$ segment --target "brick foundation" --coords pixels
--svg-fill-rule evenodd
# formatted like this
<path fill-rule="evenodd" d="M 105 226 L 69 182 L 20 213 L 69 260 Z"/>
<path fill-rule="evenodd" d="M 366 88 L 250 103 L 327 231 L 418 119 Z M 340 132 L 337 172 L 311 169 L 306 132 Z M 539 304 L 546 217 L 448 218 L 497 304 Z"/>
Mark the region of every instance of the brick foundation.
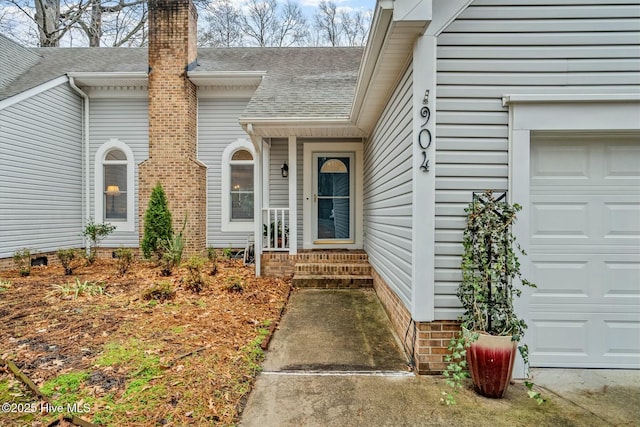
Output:
<path fill-rule="evenodd" d="M 287 253 L 280 253 L 273 252 L 269 253 L 263 253 L 261 259 L 261 275 L 268 277 L 276 277 L 293 276 L 295 270 L 295 266 L 298 256 Z"/>
<path fill-rule="evenodd" d="M 403 344 L 406 353 L 413 356 L 416 373 L 423 375 L 441 374 L 446 366 L 444 358 L 448 352 L 447 348 L 450 340 L 460 329 L 460 322 L 448 320 L 429 322 L 412 322 L 409 311 L 377 272 L 373 268 L 374 288 L 391 321 L 392 326 Z"/>

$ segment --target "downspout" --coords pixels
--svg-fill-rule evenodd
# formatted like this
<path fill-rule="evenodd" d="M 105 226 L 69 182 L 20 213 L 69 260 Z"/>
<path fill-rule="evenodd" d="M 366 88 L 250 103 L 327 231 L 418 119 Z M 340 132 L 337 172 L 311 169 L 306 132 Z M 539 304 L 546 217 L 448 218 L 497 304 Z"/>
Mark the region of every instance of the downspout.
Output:
<path fill-rule="evenodd" d="M 89 154 L 90 156 L 89 121 L 89 113 L 90 109 L 89 100 L 89 96 L 78 87 L 75 83 L 74 77 L 69 76 L 69 84 L 83 99 L 83 105 L 84 109 L 83 114 L 83 135 L 84 161 L 83 165 L 84 185 L 84 192 L 83 203 L 84 207 L 83 212 L 83 229 L 91 217 L 90 210 L 90 172 L 89 174 L 90 165 Z M 87 237 L 83 235 L 84 247 L 89 248 Z"/>

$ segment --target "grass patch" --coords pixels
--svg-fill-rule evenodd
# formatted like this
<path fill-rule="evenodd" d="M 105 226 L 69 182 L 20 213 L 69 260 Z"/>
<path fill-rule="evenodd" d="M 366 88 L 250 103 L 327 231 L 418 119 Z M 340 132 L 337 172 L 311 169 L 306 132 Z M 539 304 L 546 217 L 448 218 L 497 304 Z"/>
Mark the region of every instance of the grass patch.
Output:
<path fill-rule="evenodd" d="M 45 382 L 41 388 L 42 393 L 51 398 L 51 403 L 57 406 L 60 405 L 64 406 L 69 405 L 73 405 L 81 401 L 82 397 L 80 393 L 81 387 L 89 376 L 88 372 L 82 371 L 80 372 L 72 372 L 60 375 Z"/>
<path fill-rule="evenodd" d="M 107 426 L 112 425 L 120 425 L 128 420 L 138 422 L 146 421 L 143 415 L 140 419 L 132 419 L 130 413 L 142 414 L 146 411 L 151 411 L 165 400 L 167 391 L 165 386 L 157 381 L 161 379 L 161 365 L 159 357 L 153 355 L 139 340 L 131 339 L 125 343 L 106 343 L 104 353 L 96 360 L 96 366 L 107 368 L 122 368 L 127 369 L 127 382 L 122 396 L 117 398 L 112 393 L 104 397 L 104 408 L 94 415 L 94 423 Z"/>

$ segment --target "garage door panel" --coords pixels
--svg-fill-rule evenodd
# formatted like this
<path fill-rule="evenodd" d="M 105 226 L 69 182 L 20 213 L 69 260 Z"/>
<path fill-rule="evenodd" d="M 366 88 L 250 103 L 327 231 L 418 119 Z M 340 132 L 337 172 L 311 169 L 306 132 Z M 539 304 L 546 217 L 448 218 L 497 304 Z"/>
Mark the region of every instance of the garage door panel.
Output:
<path fill-rule="evenodd" d="M 640 261 L 637 256 L 627 257 L 629 261 L 625 262 L 620 259 L 624 257 L 617 257 L 616 260 L 604 261 L 604 293 L 605 297 L 620 297 L 629 298 L 629 301 L 633 301 L 633 298 L 637 298 L 640 305 Z"/>
<path fill-rule="evenodd" d="M 604 175 L 606 179 L 614 180 L 618 180 L 622 178 L 640 178 L 640 162 L 636 161 L 640 158 L 640 147 L 636 142 L 628 141 L 624 143 L 610 143 L 605 146 L 604 153 Z"/>
<path fill-rule="evenodd" d="M 589 221 L 587 203 L 581 202 L 562 202 L 558 201 L 553 203 L 547 202 L 542 202 L 532 203 L 532 238 L 549 238 L 558 240 L 564 242 L 566 238 L 577 239 L 575 238 L 586 239 L 589 233 L 588 227 Z"/>
<path fill-rule="evenodd" d="M 604 320 L 605 332 L 605 356 L 616 357 L 637 356 L 637 349 L 640 348 L 640 321 L 626 321 Z"/>
<path fill-rule="evenodd" d="M 588 262 L 584 260 L 572 261 L 544 261 L 532 259 L 532 270 L 529 279 L 538 286 L 532 292 L 532 304 L 541 299 L 555 299 L 560 297 L 569 298 L 585 298 L 589 296 L 585 291 L 585 283 L 589 283 L 589 267 Z"/>
<path fill-rule="evenodd" d="M 561 194 L 533 194 L 530 201 L 530 242 L 533 246 L 550 244 L 567 245 L 567 250 L 590 251 L 589 246 L 605 245 L 610 247 L 607 251 L 616 250 L 615 246 L 631 246 L 636 253 L 640 245 L 640 195 L 584 194 L 573 195 Z M 585 249 L 573 247 L 569 250 L 570 245 L 579 245 Z"/>
<path fill-rule="evenodd" d="M 606 229 L 604 231 L 604 238 L 613 238 L 636 239 L 640 238 L 640 221 L 637 220 L 640 218 L 640 203 L 628 202 L 629 203 L 611 202 L 604 202 L 605 218 Z"/>
<path fill-rule="evenodd" d="M 530 334 L 529 349 L 531 356 L 554 355 L 568 353 L 578 357 L 587 357 L 588 353 L 589 334 L 588 319 L 562 318 L 553 318 L 551 313 L 537 313 L 538 318 L 532 318 L 530 322 L 532 329 Z"/>
<path fill-rule="evenodd" d="M 640 343 L 640 323 L 636 320 L 619 320 L 624 314 L 602 314 L 595 316 L 591 313 L 568 313 L 564 314 L 550 311 L 536 313 L 530 322 L 530 330 L 528 330 L 530 359 L 535 362 L 534 366 L 567 367 L 614 367 L 638 368 L 640 361 L 638 350 Z"/>
<path fill-rule="evenodd" d="M 543 186 L 546 181 L 552 180 L 589 181 L 589 148 L 579 142 L 558 145 L 555 141 L 544 141 L 532 147 L 532 151 L 530 171 L 532 182 L 539 181 L 535 183 Z"/>
<path fill-rule="evenodd" d="M 541 137 L 533 136 L 531 142 L 530 173 L 528 278 L 539 287 L 529 292 L 527 321 L 530 327 L 527 332 L 532 366 L 640 368 L 640 140 L 637 136 L 600 134 L 571 136 L 547 134 Z"/>
<path fill-rule="evenodd" d="M 550 251 L 543 253 L 529 253 L 530 263 L 529 279 L 538 286 L 532 290 L 529 302 L 532 309 L 541 304 L 555 305 L 558 311 L 585 310 L 579 306 L 585 304 L 600 306 L 606 312 L 612 304 L 640 306 L 640 258 L 635 254 L 601 254 L 557 253 Z M 590 310 L 599 310 L 597 306 Z"/>

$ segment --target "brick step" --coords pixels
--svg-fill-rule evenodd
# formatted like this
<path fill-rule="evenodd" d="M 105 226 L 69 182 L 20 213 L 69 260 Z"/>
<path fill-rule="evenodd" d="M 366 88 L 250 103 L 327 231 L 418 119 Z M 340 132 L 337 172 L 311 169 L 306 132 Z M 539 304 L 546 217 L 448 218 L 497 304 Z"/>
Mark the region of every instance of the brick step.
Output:
<path fill-rule="evenodd" d="M 368 255 L 364 252 L 310 252 L 308 253 L 299 253 L 297 256 L 298 263 L 340 263 L 344 264 L 363 263 L 368 263 Z"/>
<path fill-rule="evenodd" d="M 292 278 L 292 286 L 300 288 L 316 288 L 335 289 L 358 288 L 368 288 L 373 287 L 373 277 L 369 275 L 323 275 L 297 274 Z"/>
<path fill-rule="evenodd" d="M 295 266 L 295 273 L 303 275 L 352 275 L 356 276 L 371 275 L 371 268 L 369 264 L 364 262 L 354 263 L 345 263 L 323 262 L 321 263 L 297 263 Z"/>

